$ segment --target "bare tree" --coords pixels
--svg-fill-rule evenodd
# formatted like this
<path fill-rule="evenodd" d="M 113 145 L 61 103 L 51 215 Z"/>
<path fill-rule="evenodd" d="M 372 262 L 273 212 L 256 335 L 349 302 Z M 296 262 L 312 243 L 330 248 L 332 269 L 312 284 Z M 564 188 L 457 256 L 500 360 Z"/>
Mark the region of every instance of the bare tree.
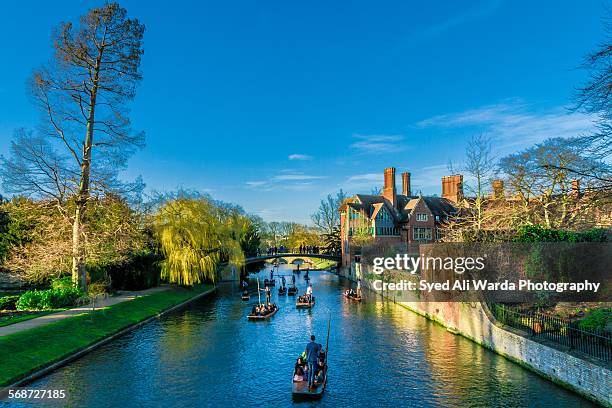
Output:
<path fill-rule="evenodd" d="M 496 166 L 496 160 L 492 153 L 492 142 L 491 138 L 484 134 L 479 134 L 472 137 L 468 142 L 466 149 L 466 159 L 465 170 L 471 177 L 474 181 L 474 185 L 467 184 L 468 190 L 475 195 L 474 204 L 474 227 L 479 231 L 482 227 L 484 214 L 484 207 L 488 196 L 485 192 L 485 181 L 488 185 Z"/>
<path fill-rule="evenodd" d="M 582 181 L 566 168 L 594 167 L 598 166 L 592 159 L 581 156 L 564 138 L 553 138 L 520 152 L 502 158 L 500 162 L 500 169 L 505 175 L 510 188 L 516 193 L 515 197 L 522 203 L 521 223 L 541 223 L 550 228 L 567 228 L 580 213 L 577 209 L 577 199 L 573 194 L 571 184 L 574 179 Z"/>
<path fill-rule="evenodd" d="M 141 80 L 139 68 L 143 52 L 142 41 L 145 27 L 136 19 L 128 19 L 126 10 L 114 2 L 92 10 L 80 18 L 78 27 L 69 22 L 61 24 L 53 35 L 55 55 L 51 62 L 34 73 L 31 83 L 33 97 L 43 114 L 43 120 L 39 129 L 40 136 L 23 133 L 17 137 L 12 146 L 12 159 L 3 159 L 4 184 L 16 191 L 50 197 L 60 205 L 69 198 L 74 198 L 74 211 L 70 216 L 72 224 L 72 274 L 74 283 L 86 290 L 86 280 L 83 223 L 88 201 L 94 189 L 107 190 L 117 179 L 117 169 L 124 165 L 130 152 L 143 144 L 143 134 L 132 132 L 126 104 L 135 97 L 135 85 Z"/>
<path fill-rule="evenodd" d="M 589 78 L 583 85 L 579 87 L 575 96 L 575 102 L 574 110 L 579 110 L 596 116 L 596 131 L 590 134 L 580 136 L 570 141 L 583 153 L 582 154 L 591 158 L 591 162 L 584 163 L 580 166 L 575 165 L 561 169 L 583 178 L 589 179 L 592 183 L 592 189 L 612 189 L 612 165 L 602 166 L 601 163 L 609 163 L 609 159 L 612 154 L 612 15 L 609 10 L 605 23 L 605 28 L 607 35 L 606 39 L 601 43 L 596 51 L 589 54 L 585 57 L 582 67 L 589 71 Z M 588 166 L 594 162 L 598 162 L 597 166 Z"/>
<path fill-rule="evenodd" d="M 341 189 L 335 196 L 328 194 L 326 198 L 321 200 L 317 211 L 310 216 L 315 226 L 325 234 L 332 234 L 335 228 L 340 225 L 340 215 L 338 210 L 343 201 L 346 197 L 345 193 Z"/>

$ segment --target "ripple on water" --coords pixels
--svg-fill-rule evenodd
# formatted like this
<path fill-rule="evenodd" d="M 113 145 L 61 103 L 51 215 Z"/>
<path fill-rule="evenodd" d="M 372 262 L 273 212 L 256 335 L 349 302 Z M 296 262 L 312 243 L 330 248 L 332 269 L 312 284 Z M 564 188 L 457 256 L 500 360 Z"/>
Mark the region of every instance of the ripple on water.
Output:
<path fill-rule="evenodd" d="M 312 272 L 311 277 L 318 301 L 313 310 L 295 310 L 294 297 L 279 297 L 275 288 L 273 298 L 281 309 L 269 322 L 248 322 L 245 315 L 257 301 L 256 291 L 251 284 L 252 301 L 241 302 L 237 285 L 223 283 L 216 294 L 195 302 L 185 309 L 156 320 L 35 382 L 31 387 L 66 389 L 70 397 L 66 405 L 83 407 L 152 406 L 175 407 L 210 406 L 235 407 L 251 406 L 282 407 L 295 405 L 299 407 L 413 406 L 418 407 L 482 407 L 499 406 L 578 407 L 591 406 L 589 402 L 473 343 L 396 305 L 373 301 L 356 303 L 343 298 L 342 291 L 348 282 L 328 273 Z M 329 386 L 322 400 L 312 403 L 292 402 L 290 377 L 295 359 L 303 349 L 310 334 L 314 332 L 323 343 L 330 314 L 332 323 L 329 360 L 330 369 Z M 305 287 L 302 274 L 297 281 L 302 291 Z"/>

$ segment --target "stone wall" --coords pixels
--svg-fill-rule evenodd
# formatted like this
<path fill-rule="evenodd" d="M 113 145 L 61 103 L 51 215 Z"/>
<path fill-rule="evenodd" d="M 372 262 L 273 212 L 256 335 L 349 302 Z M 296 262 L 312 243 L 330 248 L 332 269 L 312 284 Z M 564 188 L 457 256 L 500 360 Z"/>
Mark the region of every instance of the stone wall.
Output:
<path fill-rule="evenodd" d="M 609 367 L 572 355 L 553 347 L 532 340 L 525 336 L 504 327 L 491 316 L 486 307 L 478 302 L 431 302 L 416 301 L 412 302 L 398 302 L 400 305 L 439 323 L 447 328 L 450 332 L 464 336 L 529 369 L 589 399 L 612 408 L 612 372 Z M 361 270 L 359 265 L 352 265 L 350 269 L 344 267 L 340 274 L 354 280 L 356 276 L 362 276 L 364 287 L 370 287 L 369 281 L 364 277 L 368 275 Z"/>

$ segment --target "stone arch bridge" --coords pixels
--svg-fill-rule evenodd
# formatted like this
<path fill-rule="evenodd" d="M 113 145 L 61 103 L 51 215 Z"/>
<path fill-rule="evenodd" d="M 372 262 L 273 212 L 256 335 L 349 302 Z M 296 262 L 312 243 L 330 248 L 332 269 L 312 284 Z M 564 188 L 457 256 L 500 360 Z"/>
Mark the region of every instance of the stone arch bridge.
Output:
<path fill-rule="evenodd" d="M 245 261 L 246 265 L 258 262 L 281 258 L 300 258 L 298 259 L 307 258 L 312 258 L 330 260 L 338 262 L 341 262 L 341 258 L 340 255 L 322 254 L 315 254 L 293 253 L 279 253 L 277 254 L 267 255 L 267 254 L 251 257 L 247 257 Z"/>

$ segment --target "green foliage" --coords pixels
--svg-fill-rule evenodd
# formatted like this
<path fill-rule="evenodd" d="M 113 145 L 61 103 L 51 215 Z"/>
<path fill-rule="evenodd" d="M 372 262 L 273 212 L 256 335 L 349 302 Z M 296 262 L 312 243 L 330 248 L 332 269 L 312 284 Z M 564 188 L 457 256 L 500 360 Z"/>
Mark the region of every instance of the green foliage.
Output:
<path fill-rule="evenodd" d="M 52 280 L 51 285 L 52 289 L 60 289 L 71 288 L 73 285 L 71 276 L 66 276 L 68 277 L 57 278 Z"/>
<path fill-rule="evenodd" d="M 241 233 L 240 245 L 242 250 L 245 254 L 250 255 L 255 254 L 257 250 L 261 244 L 261 240 L 257 226 L 250 220 L 247 220 L 244 224 Z"/>
<path fill-rule="evenodd" d="M 612 308 L 603 308 L 591 311 L 588 315 L 579 322 L 579 328 L 583 330 L 588 331 L 605 330 L 607 326 L 610 322 L 612 318 Z"/>
<path fill-rule="evenodd" d="M 31 201 L 24 198 L 16 198 L 11 201 L 7 202 L 0 201 L 0 264 L 6 260 L 12 247 L 26 244 L 32 240 L 32 231 L 37 224 L 36 219 L 37 212 L 32 211 Z"/>
<path fill-rule="evenodd" d="M 60 308 L 74 305 L 77 300 L 83 296 L 83 292 L 79 288 L 70 287 L 68 288 L 63 288 L 43 290 L 42 291 L 36 290 L 28 291 L 22 294 L 16 304 L 17 310 L 47 310 Z"/>
<path fill-rule="evenodd" d="M 341 250 L 341 242 L 340 227 L 336 225 L 332 230 L 332 232 L 323 234 L 323 245 L 324 251 L 331 253 L 339 253 Z"/>
<path fill-rule="evenodd" d="M 5 296 L 0 298 L 0 310 L 16 310 L 16 304 L 18 300 L 21 297 L 18 295 L 11 295 L 9 296 Z"/>
<path fill-rule="evenodd" d="M 210 286 L 196 287 L 192 290 L 168 290 L 120 303 L 103 310 L 99 310 L 65 319 L 50 325 L 35 328 L 0 337 L 0 356 L 2 356 L 2 370 L 0 370 L 0 386 L 4 386 L 12 383 L 36 369 L 61 359 L 117 332 L 126 327 L 144 320 L 210 289 Z"/>
<path fill-rule="evenodd" d="M 241 267 L 244 263 L 244 254 L 240 245 L 245 229 L 245 223 L 249 222 L 238 208 L 221 205 L 207 198 L 177 198 L 166 202 L 159 210 L 155 217 L 155 225 L 164 259 L 161 263 L 161 276 L 170 282 L 188 286 L 206 281 L 217 281 L 217 268 L 220 262 L 227 261 Z"/>
<path fill-rule="evenodd" d="M 585 232 L 575 232 L 564 230 L 559 230 L 546 228 L 540 225 L 527 225 L 519 228 L 513 240 L 516 242 L 606 242 L 607 238 L 607 234 L 605 229 L 592 229 Z"/>
<path fill-rule="evenodd" d="M 162 259 L 159 255 L 150 250 L 143 250 L 132 254 L 123 262 L 119 263 L 115 263 L 107 265 L 97 273 L 91 268 L 90 273 L 94 282 L 100 278 L 93 279 L 94 276 L 100 277 L 107 276 L 110 278 L 112 289 L 119 290 L 142 290 L 159 285 L 160 277 L 160 262 Z"/>

